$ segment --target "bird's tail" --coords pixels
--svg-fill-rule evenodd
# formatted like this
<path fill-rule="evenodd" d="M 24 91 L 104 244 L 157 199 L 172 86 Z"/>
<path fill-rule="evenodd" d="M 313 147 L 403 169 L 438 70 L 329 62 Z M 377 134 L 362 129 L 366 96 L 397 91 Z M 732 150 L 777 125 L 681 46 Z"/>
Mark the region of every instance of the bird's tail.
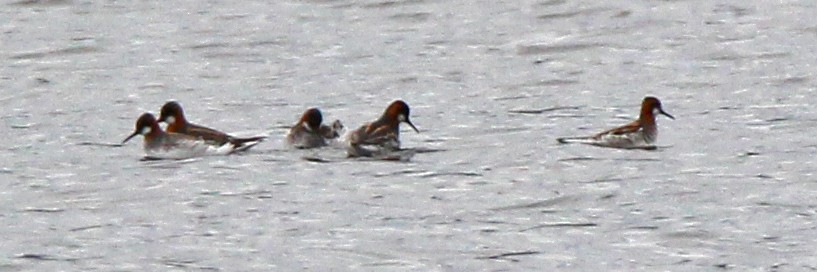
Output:
<path fill-rule="evenodd" d="M 232 152 L 238 152 L 245 151 L 256 145 L 268 137 L 264 136 L 255 136 L 257 137 L 238 138 L 234 138 L 230 139 L 230 143 L 234 145 L 236 149 Z"/>
<path fill-rule="evenodd" d="M 557 138 L 557 141 L 562 144 L 577 143 L 588 143 L 595 142 L 593 138 L 594 137 L 585 136 L 583 137 L 565 137 Z"/>

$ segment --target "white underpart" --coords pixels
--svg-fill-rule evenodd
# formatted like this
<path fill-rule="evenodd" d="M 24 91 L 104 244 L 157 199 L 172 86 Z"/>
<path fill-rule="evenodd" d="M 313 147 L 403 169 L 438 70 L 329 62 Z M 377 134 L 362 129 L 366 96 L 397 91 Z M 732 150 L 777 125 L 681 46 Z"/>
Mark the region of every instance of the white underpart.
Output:
<path fill-rule="evenodd" d="M 563 138 L 559 140 L 560 142 L 573 143 L 579 143 L 605 147 L 622 148 L 644 148 L 653 147 L 653 144 L 647 142 L 642 129 L 633 133 L 619 134 L 606 134 L 602 135 L 597 139 L 590 137 Z"/>
<path fill-rule="evenodd" d="M 220 146 L 211 145 L 201 140 L 179 140 L 176 144 L 170 147 L 146 150 L 147 155 L 150 157 L 164 159 L 185 159 L 195 157 L 225 155 L 229 154 L 235 150 L 235 146 L 230 142 Z"/>
<path fill-rule="evenodd" d="M 603 135 L 599 141 L 595 144 L 603 146 L 628 148 L 631 147 L 641 147 L 650 145 L 645 141 L 645 137 L 643 137 L 643 130 L 638 131 L 634 133 L 620 134 L 622 135 L 609 134 Z"/>

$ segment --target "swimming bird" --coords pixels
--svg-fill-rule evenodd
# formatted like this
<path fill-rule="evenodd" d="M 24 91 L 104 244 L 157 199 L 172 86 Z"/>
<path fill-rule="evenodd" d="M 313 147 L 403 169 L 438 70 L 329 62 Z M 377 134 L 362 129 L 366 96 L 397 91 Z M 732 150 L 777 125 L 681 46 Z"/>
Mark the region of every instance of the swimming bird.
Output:
<path fill-rule="evenodd" d="M 347 154 L 351 157 L 357 157 L 364 156 L 369 157 L 383 154 L 385 152 L 400 150 L 399 131 L 399 127 L 400 123 L 406 123 L 419 134 L 419 131 L 411 122 L 409 118 L 410 111 L 409 107 L 404 101 L 396 100 L 390 104 L 380 118 L 370 123 L 365 124 L 356 130 L 350 133 L 348 137 L 349 145 L 347 149 Z"/>
<path fill-rule="evenodd" d="M 122 145 L 137 135 L 144 135 L 144 150 L 147 155 L 146 158 L 155 159 L 184 159 L 194 157 L 212 155 L 226 155 L 233 152 L 237 149 L 232 143 L 228 142 L 219 146 L 212 145 L 199 138 L 185 134 L 169 133 L 162 130 L 154 116 L 149 113 L 144 113 L 138 119 L 133 133 L 123 140 Z"/>
<path fill-rule="evenodd" d="M 654 97 L 648 96 L 643 99 L 640 114 L 638 119 L 626 125 L 605 131 L 592 136 L 580 137 L 570 137 L 558 138 L 557 141 L 561 143 L 581 143 L 605 147 L 621 148 L 628 149 L 632 148 L 645 149 L 656 149 L 651 144 L 655 142 L 657 137 L 657 126 L 655 118 L 657 114 L 662 114 L 674 120 L 675 118 L 663 110 L 660 100 Z"/>
<path fill-rule="evenodd" d="M 330 126 L 322 124 L 322 115 L 319 109 L 315 108 L 311 108 L 305 111 L 299 121 L 292 127 L 287 135 L 287 143 L 297 148 L 312 148 L 326 146 L 328 140 L 334 139 L 339 137 L 339 131 L 343 129 L 343 126 L 338 119 Z"/>
<path fill-rule="evenodd" d="M 168 132 L 184 134 L 201 138 L 212 145 L 219 146 L 230 143 L 236 146 L 236 151 L 243 151 L 252 147 L 265 139 L 265 136 L 260 136 L 244 138 L 240 138 L 232 136 L 220 131 L 188 122 L 185 117 L 182 107 L 178 102 L 173 101 L 169 101 L 162 106 L 160 113 L 159 122 L 164 122 L 168 124 L 167 129 Z"/>

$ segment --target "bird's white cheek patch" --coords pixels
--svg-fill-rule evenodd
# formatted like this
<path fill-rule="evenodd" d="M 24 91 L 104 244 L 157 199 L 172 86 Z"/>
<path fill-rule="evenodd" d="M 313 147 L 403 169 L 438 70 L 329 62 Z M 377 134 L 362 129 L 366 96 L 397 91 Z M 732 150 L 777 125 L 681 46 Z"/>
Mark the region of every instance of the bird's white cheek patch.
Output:
<path fill-rule="evenodd" d="M 150 132 L 151 134 L 152 129 L 149 127 L 145 127 L 141 130 L 140 134 L 145 135 L 149 134 Z"/>
<path fill-rule="evenodd" d="M 168 124 L 172 124 L 175 123 L 175 117 L 171 116 L 167 118 L 166 117 L 166 121 Z"/>

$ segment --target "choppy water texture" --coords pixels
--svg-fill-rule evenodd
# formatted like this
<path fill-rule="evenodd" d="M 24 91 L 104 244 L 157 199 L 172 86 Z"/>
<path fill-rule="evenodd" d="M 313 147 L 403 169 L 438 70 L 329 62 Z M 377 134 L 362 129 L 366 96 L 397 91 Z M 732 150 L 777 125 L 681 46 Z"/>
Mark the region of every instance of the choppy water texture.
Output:
<path fill-rule="evenodd" d="M 817 57 L 817 5 L 812 1 L 434 1 L 421 0 L 203 1 L 120 1 L 25 0 L 0 4 L 0 128 L 2 132 L 0 182 L 0 270 L 75 271 L 110 270 L 319 271 L 336 270 L 403 271 L 630 271 L 634 270 L 719 271 L 817 270 L 817 183 L 815 179 L 815 61 Z M 307 107 L 321 107 L 327 120 L 341 119 L 350 129 L 377 118 L 387 104 L 398 97 L 412 105 L 412 119 L 422 133 L 403 129 L 403 147 L 440 151 L 419 153 L 406 163 L 345 159 L 341 147 L 306 151 L 285 149 L 282 136 Z M 173 98 L 185 105 L 189 120 L 241 135 L 269 134 L 271 138 L 244 155 L 143 163 L 139 142 L 116 148 L 82 143 L 118 143 L 133 130 L 135 118 Z M 675 121 L 659 117 L 659 151 L 628 151 L 556 143 L 556 137 L 589 134 L 632 121 L 645 94 L 658 96 Z M 323 163 L 301 159 L 313 156 L 327 158 Z"/>

